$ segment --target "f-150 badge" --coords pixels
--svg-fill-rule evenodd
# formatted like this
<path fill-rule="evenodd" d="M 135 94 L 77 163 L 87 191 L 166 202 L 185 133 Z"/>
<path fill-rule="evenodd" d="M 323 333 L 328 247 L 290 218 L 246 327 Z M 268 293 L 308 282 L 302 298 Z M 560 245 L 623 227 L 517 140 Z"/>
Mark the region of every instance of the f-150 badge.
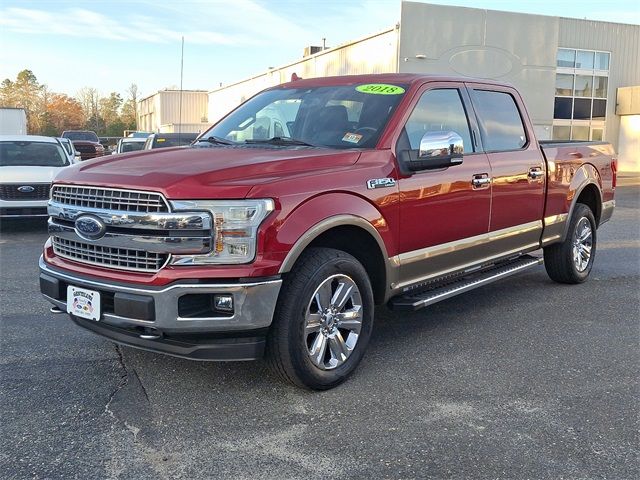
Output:
<path fill-rule="evenodd" d="M 371 179 L 367 181 L 367 188 L 370 189 L 384 188 L 388 187 L 392 187 L 396 185 L 395 179 L 391 178 L 379 178 L 377 179 Z"/>

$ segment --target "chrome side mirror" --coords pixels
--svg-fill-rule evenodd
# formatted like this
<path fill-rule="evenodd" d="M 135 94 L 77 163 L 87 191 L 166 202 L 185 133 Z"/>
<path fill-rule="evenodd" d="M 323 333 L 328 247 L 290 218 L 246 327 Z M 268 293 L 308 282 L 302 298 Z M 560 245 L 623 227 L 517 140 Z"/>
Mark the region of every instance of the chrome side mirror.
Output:
<path fill-rule="evenodd" d="M 420 142 L 418 158 L 422 160 L 448 158 L 462 158 L 464 150 L 462 137 L 454 131 L 433 131 L 425 133 Z"/>

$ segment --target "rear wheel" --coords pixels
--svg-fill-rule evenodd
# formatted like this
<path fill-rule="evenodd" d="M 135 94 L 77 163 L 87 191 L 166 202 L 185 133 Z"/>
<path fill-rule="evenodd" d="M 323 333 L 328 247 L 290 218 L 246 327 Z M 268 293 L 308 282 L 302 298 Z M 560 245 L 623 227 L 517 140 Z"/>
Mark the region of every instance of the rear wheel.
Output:
<path fill-rule="evenodd" d="M 577 203 L 570 221 L 567 237 L 562 243 L 554 244 L 544 248 L 544 257 L 546 270 L 550 278 L 556 282 L 572 284 L 584 282 L 588 277 L 592 268 L 596 250 L 596 223 L 593 213 L 587 205 Z"/>
<path fill-rule="evenodd" d="M 345 380 L 357 366 L 364 354 L 372 331 L 374 306 L 372 288 L 364 267 L 352 256 L 342 251 L 325 248 L 313 248 L 305 252 L 285 279 L 267 341 L 267 360 L 271 368 L 282 378 L 299 386 L 320 390 L 332 388 Z"/>

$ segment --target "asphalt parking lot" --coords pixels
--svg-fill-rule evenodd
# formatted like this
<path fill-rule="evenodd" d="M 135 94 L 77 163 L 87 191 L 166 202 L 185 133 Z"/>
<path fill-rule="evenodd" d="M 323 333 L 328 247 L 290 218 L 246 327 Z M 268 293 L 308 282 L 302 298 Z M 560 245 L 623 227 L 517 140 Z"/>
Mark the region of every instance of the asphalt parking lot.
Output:
<path fill-rule="evenodd" d="M 78 328 L 64 315 L 52 315 L 39 293 L 37 259 L 46 236 L 45 221 L 4 222 L 0 238 L 0 429 L 0 478 L 406 478 L 639 478 L 640 336 L 640 179 L 627 178 L 617 192 L 617 207 L 612 221 L 600 230 L 597 257 L 590 281 L 577 287 L 552 284 L 542 267 L 410 315 L 395 315 L 380 307 L 369 352 L 352 379 L 330 392 L 305 392 L 276 381 L 261 363 L 197 363 L 118 346 Z"/>

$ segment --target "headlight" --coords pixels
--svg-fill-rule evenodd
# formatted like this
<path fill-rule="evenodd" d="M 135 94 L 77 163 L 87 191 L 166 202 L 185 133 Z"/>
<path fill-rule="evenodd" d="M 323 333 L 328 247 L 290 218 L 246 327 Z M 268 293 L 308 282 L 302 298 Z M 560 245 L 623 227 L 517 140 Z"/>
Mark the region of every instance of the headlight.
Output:
<path fill-rule="evenodd" d="M 172 261 L 173 265 L 224 264 L 240 264 L 252 262 L 255 257 L 257 245 L 257 232 L 261 222 L 275 209 L 273 200 L 269 199 L 250 200 L 221 200 L 217 201 L 205 200 L 183 200 L 170 202 L 174 211 L 208 211 L 212 215 L 214 229 L 212 253 L 197 255 L 174 255 Z"/>

